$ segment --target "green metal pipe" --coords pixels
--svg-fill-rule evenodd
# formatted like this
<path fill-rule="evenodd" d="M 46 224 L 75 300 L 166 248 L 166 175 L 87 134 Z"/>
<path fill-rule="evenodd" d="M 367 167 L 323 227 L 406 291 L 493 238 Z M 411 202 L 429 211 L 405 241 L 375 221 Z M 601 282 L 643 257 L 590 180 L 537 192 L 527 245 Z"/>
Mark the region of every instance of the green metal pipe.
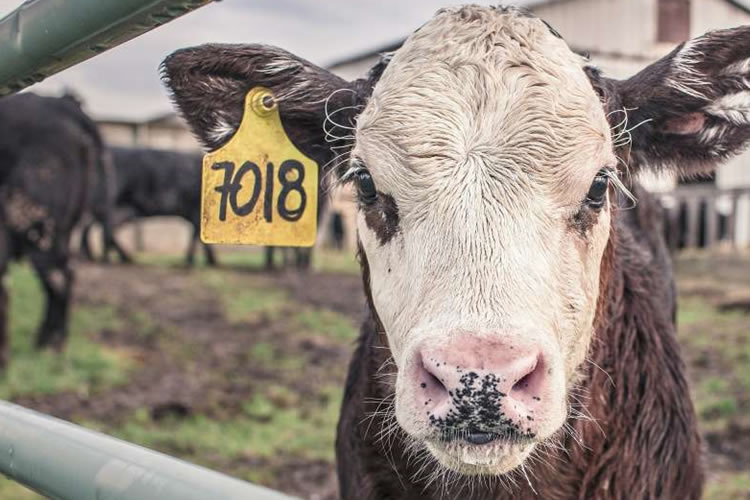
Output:
<path fill-rule="evenodd" d="M 54 500 L 291 500 L 286 495 L 223 475 L 213 471 L 35 412 L 7 402 L 0 402 L 0 472 L 43 495 Z"/>
<path fill-rule="evenodd" d="M 26 0 L 21 6 L 0 20 L 0 96 L 16 92 L 51 75 L 98 54 L 213 1 L 209 0 Z"/>

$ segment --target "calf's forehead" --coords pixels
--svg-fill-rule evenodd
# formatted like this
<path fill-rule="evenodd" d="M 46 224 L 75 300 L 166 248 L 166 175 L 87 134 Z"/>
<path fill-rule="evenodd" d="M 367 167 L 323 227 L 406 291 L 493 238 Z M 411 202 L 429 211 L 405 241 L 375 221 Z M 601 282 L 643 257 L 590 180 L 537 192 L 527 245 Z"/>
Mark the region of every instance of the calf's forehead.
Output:
<path fill-rule="evenodd" d="M 395 54 L 383 74 L 357 124 L 355 154 L 378 164 L 373 173 L 384 189 L 395 188 L 387 185 L 390 179 L 401 184 L 418 183 L 435 174 L 436 164 L 444 171 L 477 157 L 487 169 L 516 170 L 519 175 L 568 190 L 590 183 L 592 175 L 608 161 L 612 151 L 609 129 L 601 104 L 583 70 L 584 60 L 570 50 L 564 41 L 540 20 L 511 10 L 470 6 L 442 11 L 410 37 Z"/>

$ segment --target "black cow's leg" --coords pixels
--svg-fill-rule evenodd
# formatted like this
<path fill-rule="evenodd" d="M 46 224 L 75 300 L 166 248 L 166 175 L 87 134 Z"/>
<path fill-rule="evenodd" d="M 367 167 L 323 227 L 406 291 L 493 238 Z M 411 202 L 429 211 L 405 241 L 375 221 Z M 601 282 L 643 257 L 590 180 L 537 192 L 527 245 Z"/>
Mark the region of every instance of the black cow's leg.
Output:
<path fill-rule="evenodd" d="M 133 262 L 132 257 L 123 249 L 114 236 L 114 234 L 111 225 L 104 225 L 103 230 L 105 245 L 105 252 L 108 256 L 109 251 L 113 250 L 116 252 L 121 263 L 129 264 Z"/>
<path fill-rule="evenodd" d="M 90 232 L 93 225 L 93 221 L 92 221 L 85 224 L 82 228 L 80 238 L 80 247 L 82 254 L 86 260 L 93 261 L 94 259 L 93 253 L 90 244 Z M 105 249 L 106 252 L 106 246 Z"/>
<path fill-rule="evenodd" d="M 121 263 L 128 264 L 133 263 L 133 258 L 129 253 L 125 251 L 115 237 L 114 232 L 115 228 L 135 219 L 134 214 L 129 213 L 124 216 L 115 214 L 109 215 L 109 222 L 104 225 L 103 232 L 105 239 L 107 248 L 115 250 Z"/>
<path fill-rule="evenodd" d="M 73 279 L 73 271 L 69 268 L 67 254 L 61 252 L 37 250 L 29 256 L 39 276 L 46 294 L 46 310 L 44 319 L 39 330 L 36 342 L 37 349 L 52 347 L 56 349 L 62 349 L 67 336 L 67 331 L 69 308 Z"/>
<path fill-rule="evenodd" d="M 7 236 L 4 231 L 0 235 L 0 370 L 3 370 L 7 365 L 9 353 L 8 320 L 8 296 L 4 278 L 7 272 L 7 266 L 10 254 L 8 250 L 7 241 Z"/>
<path fill-rule="evenodd" d="M 265 257 L 264 266 L 267 271 L 270 271 L 274 269 L 274 247 L 266 246 L 264 249 L 264 255 Z"/>
<path fill-rule="evenodd" d="M 215 252 L 211 245 L 203 244 L 203 247 L 208 266 L 215 267 L 219 264 L 218 263 L 215 254 Z"/>
<path fill-rule="evenodd" d="M 198 240 L 199 229 L 197 225 L 192 224 L 193 229 L 186 256 L 186 267 L 193 267 L 194 264 L 196 247 Z"/>
<path fill-rule="evenodd" d="M 114 237 L 114 235 L 110 233 L 110 244 L 111 248 L 115 250 L 118 255 L 120 262 L 125 264 L 129 264 L 133 262 L 133 258 L 124 250 Z"/>
<path fill-rule="evenodd" d="M 294 248 L 295 256 L 295 265 L 297 270 L 305 271 L 309 269 L 311 265 L 311 261 L 312 249 L 306 248 Z"/>
<path fill-rule="evenodd" d="M 112 248 L 108 236 L 106 225 L 102 225 L 102 232 L 101 237 L 102 251 L 101 262 L 106 263 L 110 263 L 110 252 Z"/>
<path fill-rule="evenodd" d="M 312 260 L 313 248 L 305 248 L 301 249 L 303 257 L 302 258 L 301 268 L 304 270 L 308 270 L 311 268 Z"/>
<path fill-rule="evenodd" d="M 9 340 L 7 331 L 8 327 L 7 321 L 8 319 L 8 297 L 4 278 L 7 271 L 7 266 L 3 266 L 3 269 L 0 273 L 0 371 L 4 370 L 7 365 L 9 354 Z"/>

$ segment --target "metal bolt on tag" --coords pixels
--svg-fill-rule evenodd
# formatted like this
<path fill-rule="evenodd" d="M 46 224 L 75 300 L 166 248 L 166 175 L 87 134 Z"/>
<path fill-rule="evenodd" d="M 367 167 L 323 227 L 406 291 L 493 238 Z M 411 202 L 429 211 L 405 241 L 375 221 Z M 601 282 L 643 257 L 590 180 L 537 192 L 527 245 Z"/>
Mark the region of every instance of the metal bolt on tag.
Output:
<path fill-rule="evenodd" d="M 318 193 L 318 165 L 295 147 L 283 129 L 276 100 L 270 90 L 262 87 L 255 87 L 246 94 L 242 121 L 234 136 L 222 147 L 204 156 L 202 177 L 201 238 L 204 243 L 242 244 L 280 246 L 312 246 L 316 240 Z"/>

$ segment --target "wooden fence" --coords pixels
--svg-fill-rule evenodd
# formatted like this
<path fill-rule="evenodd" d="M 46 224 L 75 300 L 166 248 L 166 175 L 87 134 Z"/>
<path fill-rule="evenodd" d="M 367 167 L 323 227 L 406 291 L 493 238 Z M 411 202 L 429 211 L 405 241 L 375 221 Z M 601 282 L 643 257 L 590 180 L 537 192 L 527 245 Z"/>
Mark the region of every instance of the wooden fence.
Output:
<path fill-rule="evenodd" d="M 679 186 L 676 190 L 660 195 L 666 216 L 665 234 L 671 248 L 675 249 L 698 248 L 711 248 L 720 245 L 733 248 L 747 248 L 750 240 L 750 187 L 727 189 L 718 189 L 714 186 L 699 185 L 695 186 Z"/>

